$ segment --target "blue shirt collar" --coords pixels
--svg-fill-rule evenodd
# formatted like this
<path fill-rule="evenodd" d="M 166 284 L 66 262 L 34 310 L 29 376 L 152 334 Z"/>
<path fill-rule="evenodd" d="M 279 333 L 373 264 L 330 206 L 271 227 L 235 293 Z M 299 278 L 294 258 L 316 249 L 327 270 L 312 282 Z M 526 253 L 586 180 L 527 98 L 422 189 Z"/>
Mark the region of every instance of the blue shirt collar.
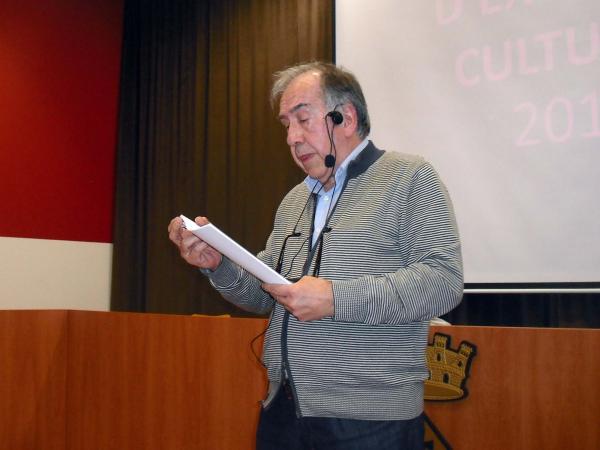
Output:
<path fill-rule="evenodd" d="M 337 169 L 334 176 L 336 189 L 338 192 L 345 181 L 347 172 L 347 168 L 351 161 L 353 161 L 368 144 L 369 143 L 368 136 L 356 147 L 340 165 Z M 325 193 L 319 180 L 315 179 L 307 175 L 304 181 L 310 192 L 318 191 L 318 195 L 323 195 Z"/>

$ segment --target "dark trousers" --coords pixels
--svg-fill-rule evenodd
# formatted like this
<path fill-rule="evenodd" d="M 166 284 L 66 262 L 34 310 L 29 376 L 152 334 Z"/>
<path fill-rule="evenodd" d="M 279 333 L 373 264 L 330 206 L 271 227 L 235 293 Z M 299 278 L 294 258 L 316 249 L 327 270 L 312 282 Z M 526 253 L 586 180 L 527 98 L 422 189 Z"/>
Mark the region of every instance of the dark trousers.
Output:
<path fill-rule="evenodd" d="M 289 388 L 281 387 L 279 391 L 268 407 L 261 410 L 257 435 L 257 450 L 404 450 L 424 450 L 424 423 L 422 415 L 414 419 L 408 420 L 380 421 L 309 417 L 297 418 L 295 411 L 294 401 Z"/>

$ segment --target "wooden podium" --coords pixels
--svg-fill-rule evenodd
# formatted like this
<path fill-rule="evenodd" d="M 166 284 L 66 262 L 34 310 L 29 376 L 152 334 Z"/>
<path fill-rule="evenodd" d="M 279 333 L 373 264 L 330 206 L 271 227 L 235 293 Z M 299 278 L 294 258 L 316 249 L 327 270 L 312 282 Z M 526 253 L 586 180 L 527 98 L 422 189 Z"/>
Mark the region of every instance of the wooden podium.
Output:
<path fill-rule="evenodd" d="M 266 385 L 265 373 L 249 348 L 251 340 L 263 331 L 266 321 L 259 319 L 214 318 L 144 314 L 70 311 L 0 311 L 0 448 L 15 450 L 183 450 L 202 449 L 247 450 L 253 448 L 260 399 L 264 396 Z M 443 438 L 453 449 L 531 449 L 600 448 L 600 390 L 597 385 L 600 372 L 600 330 L 463 327 L 434 327 L 432 331 L 450 335 L 455 348 L 464 340 L 476 345 L 477 350 L 466 385 L 469 397 L 455 402 L 427 403 L 426 413 Z"/>

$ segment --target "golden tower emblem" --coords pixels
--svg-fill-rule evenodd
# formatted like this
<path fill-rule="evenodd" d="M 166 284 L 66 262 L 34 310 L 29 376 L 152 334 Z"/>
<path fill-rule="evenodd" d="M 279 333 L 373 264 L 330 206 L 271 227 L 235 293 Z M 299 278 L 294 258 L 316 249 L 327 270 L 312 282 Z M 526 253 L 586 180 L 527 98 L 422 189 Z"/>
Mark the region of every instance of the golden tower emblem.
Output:
<path fill-rule="evenodd" d="M 439 333 L 434 333 L 432 344 L 428 345 L 426 352 L 426 356 L 430 374 L 429 379 L 425 381 L 425 400 L 436 401 L 443 401 L 458 400 L 467 396 L 466 382 L 468 378 L 472 359 L 476 354 L 476 346 L 466 341 L 461 342 L 457 350 L 450 349 L 451 337 L 447 335 Z"/>

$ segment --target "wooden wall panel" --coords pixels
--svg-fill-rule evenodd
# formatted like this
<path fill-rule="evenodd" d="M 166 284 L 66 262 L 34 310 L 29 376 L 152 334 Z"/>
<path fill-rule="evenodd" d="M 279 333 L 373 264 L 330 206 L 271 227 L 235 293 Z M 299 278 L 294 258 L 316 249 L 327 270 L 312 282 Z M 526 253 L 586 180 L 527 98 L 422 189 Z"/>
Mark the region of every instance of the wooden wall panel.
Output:
<path fill-rule="evenodd" d="M 138 450 L 247 450 L 253 448 L 260 401 L 267 385 L 264 372 L 250 351 L 249 342 L 265 328 L 264 319 L 224 319 L 167 315 L 70 311 L 0 311 L 0 448 L 24 450 Z M 426 411 L 435 426 L 455 450 L 600 448 L 600 391 L 596 386 L 600 365 L 600 330 L 469 327 L 434 327 L 432 331 L 451 335 L 453 350 L 464 340 L 477 345 L 478 354 L 473 361 L 467 386 L 469 397 L 455 402 L 426 402 Z"/>
<path fill-rule="evenodd" d="M 259 401 L 264 395 L 267 380 L 250 350 L 249 342 L 263 330 L 264 320 L 225 318 L 221 319 L 165 315 L 71 312 L 69 358 L 68 406 L 69 414 L 68 449 L 134 450 L 171 449 L 250 449 L 253 444 L 259 409 Z"/>
<path fill-rule="evenodd" d="M 427 402 L 426 412 L 439 430 L 456 449 L 484 449 L 489 450 L 522 449 L 600 449 L 600 390 L 597 385 L 600 373 L 600 330 L 568 329 L 470 327 L 440 327 L 432 330 L 452 335 L 452 348 L 456 348 L 463 339 L 478 346 L 478 354 L 473 361 L 467 387 L 469 395 L 466 399 L 445 403 Z"/>
<path fill-rule="evenodd" d="M 35 450 L 65 450 L 66 410 L 65 399 L 67 336 L 67 313 L 63 311 L 0 311 L 0 449 Z"/>

